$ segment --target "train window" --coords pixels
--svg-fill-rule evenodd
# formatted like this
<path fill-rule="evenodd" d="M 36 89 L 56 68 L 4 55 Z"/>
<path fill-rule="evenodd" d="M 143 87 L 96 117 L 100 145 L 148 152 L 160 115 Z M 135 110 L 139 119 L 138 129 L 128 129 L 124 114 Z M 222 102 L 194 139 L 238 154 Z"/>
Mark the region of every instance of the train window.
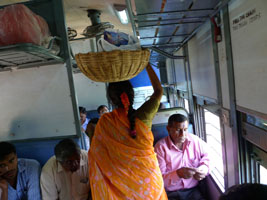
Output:
<path fill-rule="evenodd" d="M 222 147 L 222 143 L 220 125 L 220 118 L 216 115 L 212 113 L 205 109 L 204 110 L 205 125 L 206 135 L 206 141 L 209 145 L 213 153 L 212 158 L 216 160 L 215 161 L 216 165 L 215 164 L 213 171 L 212 169 L 211 175 L 217 184 L 220 188 L 223 193 L 225 189 L 224 178 L 224 169 L 223 160 Z"/>
<path fill-rule="evenodd" d="M 253 116 L 248 114 L 247 113 L 246 118 L 247 123 L 251 124 L 262 129 L 267 130 L 267 120 L 262 119 L 255 116 Z"/>
<path fill-rule="evenodd" d="M 265 168 L 261 165 L 260 166 L 260 183 L 262 184 L 266 184 L 267 186 L 267 169 Z"/>
<path fill-rule="evenodd" d="M 146 100 L 148 100 L 153 93 L 153 89 L 152 86 L 146 86 L 142 87 L 138 87 L 134 88 L 135 95 L 134 99 L 134 103 L 133 105 L 134 109 L 138 109 Z"/>
<path fill-rule="evenodd" d="M 184 99 L 184 102 L 185 108 L 188 112 L 189 114 L 189 103 L 187 99 Z"/>

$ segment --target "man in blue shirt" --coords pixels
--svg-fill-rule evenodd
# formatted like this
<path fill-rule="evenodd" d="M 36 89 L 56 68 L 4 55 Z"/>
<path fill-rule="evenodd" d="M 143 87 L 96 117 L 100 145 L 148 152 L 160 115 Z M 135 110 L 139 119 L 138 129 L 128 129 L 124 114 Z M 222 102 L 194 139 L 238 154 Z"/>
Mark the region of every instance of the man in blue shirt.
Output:
<path fill-rule="evenodd" d="M 39 184 L 40 176 L 40 165 L 37 161 L 30 159 L 18 159 L 16 154 L 16 150 L 14 146 L 10 143 L 6 142 L 0 142 L 0 178 L 1 182 L 7 182 L 9 187 L 1 187 L 1 185 L 5 185 L 0 183 L 2 194 L 7 192 L 8 196 L 8 200 L 41 200 L 40 189 L 40 182 Z"/>

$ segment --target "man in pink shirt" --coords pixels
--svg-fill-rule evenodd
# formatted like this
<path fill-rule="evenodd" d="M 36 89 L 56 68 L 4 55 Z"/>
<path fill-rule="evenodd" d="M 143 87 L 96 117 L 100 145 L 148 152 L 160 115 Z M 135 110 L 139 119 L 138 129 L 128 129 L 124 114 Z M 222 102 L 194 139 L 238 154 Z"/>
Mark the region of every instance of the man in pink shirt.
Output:
<path fill-rule="evenodd" d="M 208 155 L 207 144 L 196 136 L 187 132 L 188 126 L 188 119 L 183 115 L 179 114 L 175 114 L 169 117 L 167 128 L 169 135 L 156 143 L 155 147 L 155 151 L 157 154 L 159 164 L 164 180 L 164 184 L 169 200 L 204 200 L 204 198 L 200 192 L 198 186 L 198 182 L 206 177 L 209 172 L 209 162 L 210 160 Z"/>

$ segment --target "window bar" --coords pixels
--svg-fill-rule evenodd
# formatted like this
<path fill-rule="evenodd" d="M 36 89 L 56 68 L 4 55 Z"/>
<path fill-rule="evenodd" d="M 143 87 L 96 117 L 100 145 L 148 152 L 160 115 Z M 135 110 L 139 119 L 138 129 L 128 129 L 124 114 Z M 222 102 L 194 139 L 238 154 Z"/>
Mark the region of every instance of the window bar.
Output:
<path fill-rule="evenodd" d="M 255 173 L 256 183 L 260 183 L 260 167 L 261 159 L 257 156 L 256 155 L 255 162 Z"/>
<path fill-rule="evenodd" d="M 200 116 L 201 122 L 201 127 L 202 133 L 204 136 L 204 140 L 207 141 L 206 135 L 205 132 L 206 132 L 205 127 L 204 113 L 204 109 L 200 106 L 199 105 L 200 110 L 200 114 L 201 118 Z"/>
<path fill-rule="evenodd" d="M 257 183 L 257 169 L 256 160 L 255 159 L 256 155 L 253 151 L 253 153 L 251 153 L 251 167 L 252 179 L 252 183 Z"/>
<path fill-rule="evenodd" d="M 244 159 L 245 171 L 246 172 L 245 175 L 244 182 L 247 183 L 252 182 L 251 166 L 251 157 L 249 155 L 249 149 L 248 144 L 249 146 L 248 142 L 243 139 L 244 143 L 244 147 L 242 148 L 244 148 L 245 160 Z"/>
<path fill-rule="evenodd" d="M 198 113 L 197 105 L 194 101 L 195 112 L 193 114 L 195 125 L 195 134 L 201 138 L 202 138 L 200 134 L 199 126 L 199 122 Z"/>

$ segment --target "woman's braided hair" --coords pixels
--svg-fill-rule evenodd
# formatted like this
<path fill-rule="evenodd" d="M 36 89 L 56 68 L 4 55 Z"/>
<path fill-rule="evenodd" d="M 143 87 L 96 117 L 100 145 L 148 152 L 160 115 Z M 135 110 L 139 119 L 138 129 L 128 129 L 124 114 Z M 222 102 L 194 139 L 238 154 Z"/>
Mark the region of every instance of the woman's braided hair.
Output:
<path fill-rule="evenodd" d="M 125 108 L 126 112 L 127 112 L 128 109 L 128 114 L 127 114 L 130 124 L 130 133 L 131 137 L 135 138 L 136 137 L 135 124 L 135 111 L 132 106 L 133 105 L 134 97 L 134 92 L 133 87 L 130 82 L 131 81 L 122 81 L 120 82 L 109 83 L 107 91 L 107 95 L 108 97 L 115 106 L 121 108 Z M 127 104 L 127 96 L 129 105 L 128 106 L 124 104 Z"/>

